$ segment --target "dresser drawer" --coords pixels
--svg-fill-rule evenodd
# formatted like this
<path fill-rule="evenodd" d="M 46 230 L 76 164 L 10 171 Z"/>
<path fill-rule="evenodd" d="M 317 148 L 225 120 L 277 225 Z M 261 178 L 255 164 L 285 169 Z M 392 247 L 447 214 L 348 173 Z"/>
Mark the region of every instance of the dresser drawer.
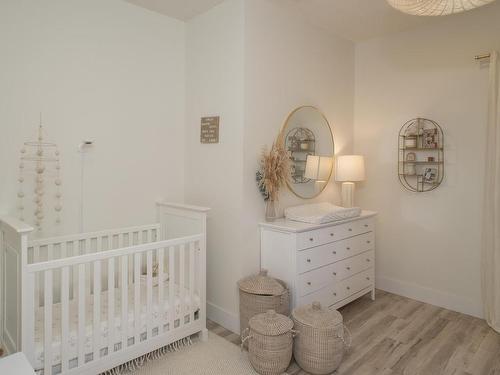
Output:
<path fill-rule="evenodd" d="M 331 306 L 345 299 L 362 290 L 373 287 L 374 268 L 370 268 L 362 272 L 340 282 L 334 282 L 314 292 L 298 298 L 297 306 L 306 304 L 310 304 L 313 302 L 318 301 L 325 306 Z"/>
<path fill-rule="evenodd" d="M 297 259 L 297 265 L 298 273 L 303 273 L 355 255 L 373 249 L 374 237 L 373 231 L 361 235 L 320 246 L 304 250 L 298 252 Z"/>
<path fill-rule="evenodd" d="M 373 267 L 374 259 L 374 251 L 370 250 L 350 258 L 331 264 L 322 267 L 302 274 L 298 275 L 297 281 L 298 295 L 303 296 L 320 289 L 333 282 L 342 280 L 360 272 Z"/>
<path fill-rule="evenodd" d="M 335 276 L 337 281 L 343 280 L 356 274 L 360 272 L 373 267 L 374 259 L 374 252 L 375 251 L 371 250 L 355 256 L 341 261 L 335 264 Z"/>
<path fill-rule="evenodd" d="M 309 248 L 325 244 L 361 234 L 375 230 L 374 229 L 374 218 L 366 218 L 368 219 L 357 220 L 343 224 L 335 225 L 319 229 L 313 230 L 307 232 L 299 233 L 297 240 L 297 248 L 300 250 Z"/>
<path fill-rule="evenodd" d="M 334 297 L 334 301 L 332 304 L 336 303 L 351 296 L 356 293 L 366 288 L 373 287 L 374 269 L 370 268 L 349 278 L 343 280 L 335 284 L 332 288 L 332 292 Z"/>
<path fill-rule="evenodd" d="M 330 306 L 334 304 L 338 301 L 336 290 L 334 284 L 330 284 L 318 290 L 305 296 L 299 297 L 296 306 L 307 305 L 305 304 L 310 304 L 316 301 L 320 302 L 324 306 Z"/>

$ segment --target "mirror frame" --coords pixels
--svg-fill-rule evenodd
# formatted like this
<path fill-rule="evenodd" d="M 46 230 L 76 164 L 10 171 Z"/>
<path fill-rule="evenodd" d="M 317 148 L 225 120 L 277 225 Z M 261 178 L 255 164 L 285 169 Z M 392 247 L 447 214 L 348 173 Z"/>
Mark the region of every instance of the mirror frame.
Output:
<path fill-rule="evenodd" d="M 278 141 L 284 148 L 286 135 L 285 132 L 286 128 L 289 121 L 294 114 L 300 110 L 306 108 L 313 109 L 317 111 L 325 121 L 328 128 L 332 143 L 332 148 L 331 152 L 332 158 L 333 161 L 335 157 L 334 152 L 335 148 L 335 144 L 332 129 L 328 120 L 322 111 L 316 107 L 311 105 L 305 105 L 298 107 L 289 113 L 281 127 L 280 132 L 278 137 Z M 331 179 L 333 172 L 334 167 L 334 163 L 332 162 L 332 167 L 327 181 L 324 185 L 319 192 L 318 192 L 313 196 L 309 197 L 305 197 L 295 192 L 291 185 L 291 181 L 288 180 L 286 183 L 289 190 L 297 197 L 303 199 L 313 199 L 319 196 L 325 189 L 329 183 Z"/>

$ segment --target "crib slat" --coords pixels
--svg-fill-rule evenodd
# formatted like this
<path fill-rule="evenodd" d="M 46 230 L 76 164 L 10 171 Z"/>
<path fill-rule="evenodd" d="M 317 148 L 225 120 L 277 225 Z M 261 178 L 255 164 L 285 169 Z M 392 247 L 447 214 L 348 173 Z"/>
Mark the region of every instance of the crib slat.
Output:
<path fill-rule="evenodd" d="M 121 319 L 122 341 L 122 350 L 127 348 L 128 332 L 127 333 L 128 325 L 128 272 L 128 256 L 122 256 L 121 259 L 122 264 L 121 267 Z"/>
<path fill-rule="evenodd" d="M 146 316 L 147 322 L 147 339 L 152 339 L 152 314 L 151 316 L 152 310 L 152 293 L 153 289 L 152 276 L 152 251 L 148 251 L 146 256 L 147 272 L 147 312 Z"/>
<path fill-rule="evenodd" d="M 101 326 L 100 322 L 101 306 L 101 261 L 99 260 L 94 262 L 93 273 L 94 271 L 94 301 L 93 322 L 94 326 L 93 333 L 93 360 L 95 361 L 100 358 L 101 340 Z"/>
<path fill-rule="evenodd" d="M 141 269 L 141 253 L 134 253 L 134 285 L 135 289 L 134 294 L 134 328 L 135 332 L 134 337 L 134 344 L 138 344 L 140 341 L 141 315 L 140 317 L 141 305 L 140 293 L 141 283 L 140 277 Z"/>
<path fill-rule="evenodd" d="M 46 270 L 44 273 L 44 375 L 52 375 L 52 318 L 53 298 L 52 289 L 53 285 L 52 281 L 53 277 L 53 273 L 52 270 Z"/>
<path fill-rule="evenodd" d="M 114 349 L 115 325 L 115 318 L 114 313 L 115 301 L 114 297 L 115 287 L 115 274 L 114 270 L 115 262 L 115 258 L 109 258 L 108 261 L 108 284 L 107 282 L 108 290 L 108 355 L 114 353 Z"/>
<path fill-rule="evenodd" d="M 102 252 L 104 250 L 103 247 L 103 237 L 101 236 L 100 235 L 97 239 L 97 252 Z"/>
<path fill-rule="evenodd" d="M 108 248 L 106 249 L 110 250 L 113 249 L 113 234 L 110 234 L 106 237 L 108 237 Z"/>
<path fill-rule="evenodd" d="M 78 267 L 78 366 L 83 366 L 85 362 L 85 344 L 86 336 L 85 327 L 86 319 L 85 315 L 86 307 L 85 300 L 86 288 L 85 283 L 86 269 L 85 264 L 79 264 Z"/>
<path fill-rule="evenodd" d="M 164 305 L 164 282 L 163 284 L 164 276 L 164 248 L 161 248 L 156 251 L 158 251 L 158 255 L 157 259 L 158 263 L 158 271 L 157 275 L 158 279 L 158 303 L 159 309 L 158 330 L 159 336 L 163 331 L 163 327 Z"/>
<path fill-rule="evenodd" d="M 186 256 L 185 258 L 186 249 L 185 244 L 180 244 L 180 265 L 179 269 L 180 277 L 179 286 L 180 290 L 179 294 L 180 302 L 180 326 L 184 325 L 185 321 L 184 316 L 185 318 L 185 284 Z"/>
<path fill-rule="evenodd" d="M 66 258 L 67 256 L 67 243 L 65 242 L 61 242 L 60 247 L 61 254 L 61 258 Z"/>
<path fill-rule="evenodd" d="M 77 294 L 78 290 L 77 289 L 78 279 L 77 270 L 77 266 L 73 266 L 75 267 L 72 267 L 72 293 L 73 299 L 76 299 Z M 72 255 L 73 257 L 78 255 L 79 253 L 79 245 L 78 241 L 72 241 Z"/>
<path fill-rule="evenodd" d="M 189 252 L 190 250 L 189 257 L 189 294 L 190 292 L 189 301 L 190 301 L 189 308 L 190 323 L 194 323 L 195 303 L 194 299 L 195 285 L 195 243 L 191 242 L 189 245 Z"/>
<path fill-rule="evenodd" d="M 91 295 L 91 289 L 92 285 L 91 272 L 92 265 L 90 262 L 87 268 L 86 266 L 86 280 L 90 281 L 86 284 L 86 291 L 87 295 Z M 91 243 L 89 238 L 85 238 L 83 242 L 84 250 L 83 254 L 86 254 L 91 253 Z"/>
<path fill-rule="evenodd" d="M 68 370 L 69 366 L 69 362 L 68 351 L 64 349 L 67 348 L 69 344 L 68 336 L 69 332 L 69 268 L 67 267 L 62 268 L 61 287 L 61 367 L 62 365 L 61 372 L 64 373 Z"/>
<path fill-rule="evenodd" d="M 40 305 L 41 299 L 40 286 L 41 278 L 41 274 L 37 272 L 34 276 L 35 280 L 34 287 L 35 285 L 35 307 L 39 307 Z M 33 248 L 33 263 L 38 263 L 40 260 L 40 246 L 36 245 Z"/>
<path fill-rule="evenodd" d="M 172 245 L 169 248 L 169 308 L 168 314 L 169 318 L 169 330 L 171 333 L 175 326 L 176 309 L 175 304 L 175 288 L 174 290 L 175 282 L 175 249 Z"/>
<path fill-rule="evenodd" d="M 54 249 L 54 245 L 53 244 L 49 244 L 48 246 L 47 244 L 47 260 L 49 261 L 54 259 L 53 253 Z"/>

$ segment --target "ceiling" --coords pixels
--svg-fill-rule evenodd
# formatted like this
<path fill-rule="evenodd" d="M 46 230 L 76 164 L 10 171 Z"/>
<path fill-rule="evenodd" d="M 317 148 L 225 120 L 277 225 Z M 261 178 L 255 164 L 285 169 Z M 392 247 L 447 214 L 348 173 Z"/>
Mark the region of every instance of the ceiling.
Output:
<path fill-rule="evenodd" d="M 186 21 L 194 17 L 207 11 L 225 0 L 124 0 L 130 3 L 146 8 L 183 21 Z"/>
<path fill-rule="evenodd" d="M 309 22 L 327 31 L 350 40 L 357 42 L 411 29 L 421 25 L 437 22 L 443 17 L 421 17 L 408 15 L 398 11 L 389 6 L 385 0 L 266 0 L 289 11 L 298 13 Z M 225 0 L 124 0 L 130 3 L 185 21 L 205 12 Z M 500 6 L 500 1 L 495 4 L 485 6 Z"/>

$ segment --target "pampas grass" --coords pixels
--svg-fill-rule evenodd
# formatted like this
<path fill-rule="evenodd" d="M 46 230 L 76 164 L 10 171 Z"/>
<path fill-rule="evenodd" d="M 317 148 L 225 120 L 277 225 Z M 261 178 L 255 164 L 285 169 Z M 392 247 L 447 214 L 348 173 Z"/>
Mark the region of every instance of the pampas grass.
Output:
<path fill-rule="evenodd" d="M 280 189 L 290 180 L 290 160 L 287 151 L 281 143 L 274 143 L 268 152 L 267 147 L 263 148 L 260 161 L 260 167 L 257 173 L 257 181 L 259 189 L 264 197 L 265 200 L 278 201 Z"/>

